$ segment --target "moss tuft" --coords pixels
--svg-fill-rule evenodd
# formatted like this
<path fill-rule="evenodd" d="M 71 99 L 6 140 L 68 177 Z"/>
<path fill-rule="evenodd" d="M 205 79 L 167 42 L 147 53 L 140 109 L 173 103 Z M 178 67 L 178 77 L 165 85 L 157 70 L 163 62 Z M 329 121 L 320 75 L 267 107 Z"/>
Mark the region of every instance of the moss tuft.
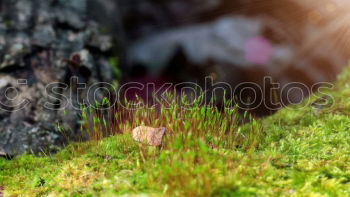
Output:
<path fill-rule="evenodd" d="M 236 125 L 230 138 L 224 139 L 225 134 L 231 123 L 227 115 L 205 107 L 182 113 L 180 118 L 170 110 L 162 119 L 154 122 L 155 112 L 136 112 L 133 121 L 125 123 L 124 128 L 130 129 L 133 125 L 151 121 L 151 126 L 158 126 L 166 123 L 176 133 L 166 140 L 167 145 L 161 150 L 149 147 L 140 147 L 132 139 L 129 133 L 120 134 L 97 141 L 71 144 L 56 155 L 44 157 L 37 157 L 26 155 L 10 160 L 0 159 L 0 185 L 4 185 L 6 194 L 16 196 L 22 195 L 29 196 L 49 195 L 54 196 L 117 196 L 121 195 L 172 196 L 350 196 L 350 99 L 350 72 L 347 68 L 339 78 L 335 89 L 328 92 L 334 99 L 332 108 L 316 109 L 311 106 L 320 95 L 313 95 L 302 104 L 305 107 L 293 106 L 282 110 L 269 118 L 240 127 Z"/>

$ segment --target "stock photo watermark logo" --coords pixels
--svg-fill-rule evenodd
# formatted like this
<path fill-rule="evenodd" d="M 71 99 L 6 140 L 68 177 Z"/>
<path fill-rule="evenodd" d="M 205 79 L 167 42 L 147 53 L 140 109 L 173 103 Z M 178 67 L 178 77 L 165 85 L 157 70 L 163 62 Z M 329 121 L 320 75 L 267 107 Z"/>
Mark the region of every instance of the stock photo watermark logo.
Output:
<path fill-rule="evenodd" d="M 156 104 L 165 103 L 170 105 L 174 98 L 166 95 L 173 94 L 188 99 L 178 99 L 179 106 L 190 109 L 193 103 L 208 104 L 219 103 L 224 101 L 229 101 L 230 105 L 224 107 L 237 107 L 243 110 L 253 110 L 262 106 L 270 110 L 277 110 L 292 105 L 302 107 L 305 99 L 310 99 L 309 95 L 315 93 L 317 99 L 322 101 L 317 104 L 317 108 L 331 108 L 334 102 L 334 98 L 326 92 L 334 88 L 334 84 L 324 82 L 308 86 L 302 83 L 293 82 L 282 85 L 273 81 L 272 77 L 265 77 L 262 84 L 247 82 L 241 83 L 233 87 L 231 84 L 224 82 L 216 82 L 210 77 L 205 77 L 205 85 L 201 85 L 192 82 L 172 83 L 164 83 L 160 87 L 153 83 L 148 83 L 130 82 L 123 84 L 117 89 L 111 84 L 104 82 L 100 82 L 92 84 L 81 83 L 77 77 L 72 77 L 69 84 L 56 82 L 45 85 L 45 94 L 43 97 L 42 107 L 48 110 L 64 110 L 68 107 L 72 107 L 77 110 L 81 109 L 81 106 L 98 108 L 99 109 L 110 109 L 117 105 L 129 109 L 135 109 L 152 107 Z M 20 88 L 10 86 L 1 91 L 5 99 L 0 100 L 1 110 L 6 111 L 20 110 L 24 108 L 31 102 L 30 99 L 20 97 Z M 129 98 L 130 96 L 134 98 L 141 95 L 146 95 L 143 101 L 135 102 L 135 99 Z M 28 86 L 25 80 L 18 80 L 17 86 Z M 77 95 L 81 95 L 85 95 L 85 99 L 79 100 Z M 108 105 L 96 105 L 107 100 Z"/>

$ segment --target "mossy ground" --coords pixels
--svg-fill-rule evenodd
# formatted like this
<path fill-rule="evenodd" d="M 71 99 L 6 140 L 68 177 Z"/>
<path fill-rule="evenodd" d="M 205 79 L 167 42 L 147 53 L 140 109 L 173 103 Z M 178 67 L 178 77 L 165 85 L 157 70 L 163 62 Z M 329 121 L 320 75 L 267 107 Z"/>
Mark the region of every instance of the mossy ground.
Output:
<path fill-rule="evenodd" d="M 235 145 L 228 145 L 226 140 L 211 132 L 201 135 L 191 132 L 177 136 L 167 141 L 168 145 L 161 150 L 149 147 L 140 147 L 134 142 L 129 134 L 121 134 L 98 141 L 72 144 L 54 156 L 36 157 L 29 155 L 18 157 L 11 161 L 0 159 L 0 185 L 5 185 L 5 194 L 11 196 L 117 196 L 121 195 L 130 196 L 350 196 L 350 100 L 350 72 L 348 68 L 340 77 L 334 90 L 328 92 L 334 97 L 334 107 L 325 109 L 315 110 L 310 105 L 317 97 L 312 96 L 303 103 L 303 109 L 300 105 L 281 110 L 276 114 L 259 122 L 254 122 L 235 131 L 242 133 L 234 137 Z M 215 120 L 227 120 L 216 113 L 211 115 L 210 119 L 185 123 L 183 128 L 195 131 L 209 129 L 214 131 Z M 175 128 L 178 124 L 175 119 L 163 119 Z M 249 131 L 257 128 L 260 134 L 253 132 L 257 137 L 252 137 Z M 219 127 L 216 132 L 227 127 L 229 121 Z M 250 141 L 245 145 L 244 140 Z"/>

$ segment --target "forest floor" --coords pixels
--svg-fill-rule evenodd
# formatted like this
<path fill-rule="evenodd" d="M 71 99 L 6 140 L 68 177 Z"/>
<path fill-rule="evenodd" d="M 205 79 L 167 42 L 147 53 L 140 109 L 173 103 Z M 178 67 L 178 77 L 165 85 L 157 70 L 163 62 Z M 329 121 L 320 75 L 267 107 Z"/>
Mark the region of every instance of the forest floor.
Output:
<path fill-rule="evenodd" d="M 57 154 L 40 157 L 25 155 L 10 160 L 0 159 L 0 185 L 4 186 L 5 195 L 12 196 L 171 196 L 350 196 L 350 69 L 346 69 L 338 78 L 335 88 L 328 93 L 334 98 L 334 106 L 326 109 L 315 109 L 312 105 L 317 98 L 317 94 L 312 96 L 301 105 L 289 107 L 266 119 L 254 121 L 241 127 L 231 128 L 229 124 L 233 111 L 220 112 L 204 107 L 182 115 L 183 119 L 170 112 L 157 122 L 150 126 L 165 125 L 175 133 L 165 141 L 165 145 L 161 150 L 151 147 L 141 147 L 132 138 L 129 132 L 100 140 L 81 143 L 73 143 Z M 225 137 L 231 129 L 237 133 Z"/>

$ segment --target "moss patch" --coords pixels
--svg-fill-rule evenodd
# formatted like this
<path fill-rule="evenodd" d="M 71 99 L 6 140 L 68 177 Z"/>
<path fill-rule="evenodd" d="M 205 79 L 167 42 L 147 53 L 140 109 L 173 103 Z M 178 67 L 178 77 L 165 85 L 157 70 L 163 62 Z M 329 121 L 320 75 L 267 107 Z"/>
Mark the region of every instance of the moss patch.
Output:
<path fill-rule="evenodd" d="M 348 68 L 340 77 L 334 90 L 329 92 L 334 99 L 334 104 L 331 108 L 321 109 L 312 108 L 312 103 L 317 99 L 317 95 L 312 96 L 303 103 L 304 108 L 297 106 L 286 108 L 259 123 L 255 122 L 238 130 L 241 139 L 249 140 L 248 144 L 235 143 L 236 147 L 222 145 L 228 142 L 210 131 L 201 135 L 189 132 L 184 135 L 174 136 L 163 150 L 156 149 L 149 147 L 139 147 L 131 138 L 129 134 L 118 135 L 95 142 L 72 144 L 56 155 L 43 157 L 37 157 L 26 155 L 8 161 L 0 158 L 0 185 L 4 185 L 6 194 L 11 196 L 39 196 L 43 195 L 60 196 L 117 196 L 121 195 L 148 196 L 304 196 L 350 196 L 350 100 L 350 72 Z M 202 120 L 200 114 L 196 117 L 191 115 L 185 118 L 195 117 L 195 121 L 184 124 L 184 128 L 191 130 L 195 127 L 206 128 L 213 119 Z M 250 129 L 262 126 L 259 137 L 252 139 Z M 175 118 L 166 120 L 181 130 L 179 119 Z M 214 120 L 225 119 L 217 115 L 213 116 Z M 218 131 L 220 133 L 224 133 L 223 129 Z M 220 129 L 227 128 L 223 125 Z"/>

